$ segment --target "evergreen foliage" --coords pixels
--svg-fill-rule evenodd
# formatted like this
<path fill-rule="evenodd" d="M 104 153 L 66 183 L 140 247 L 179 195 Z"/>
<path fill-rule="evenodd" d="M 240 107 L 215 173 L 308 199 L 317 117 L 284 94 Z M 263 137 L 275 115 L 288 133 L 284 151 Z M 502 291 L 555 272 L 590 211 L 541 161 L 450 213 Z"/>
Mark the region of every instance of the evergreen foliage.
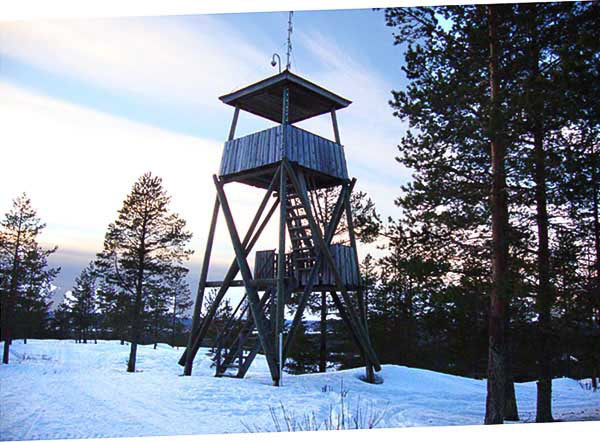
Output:
<path fill-rule="evenodd" d="M 57 248 L 43 249 L 38 243 L 38 236 L 46 226 L 41 221 L 26 194 L 23 194 L 13 200 L 13 205 L 0 224 L 0 291 L 2 307 L 2 338 L 4 342 L 3 363 L 8 364 L 11 340 L 16 337 L 15 332 L 26 338 L 39 329 L 45 327 L 51 303 L 50 299 L 53 289 L 51 283 L 61 269 L 48 267 L 47 259 Z"/>
<path fill-rule="evenodd" d="M 162 289 L 166 277 L 175 272 L 193 252 L 186 247 L 192 235 L 185 230 L 185 221 L 174 213 L 169 213 L 168 207 L 170 199 L 162 187 L 162 179 L 146 173 L 135 183 L 131 192 L 125 200 L 116 220 L 108 226 L 103 251 L 97 255 L 96 265 L 106 284 L 106 292 L 113 304 L 123 304 L 117 312 L 127 311 L 126 317 L 130 331 L 131 349 L 127 371 L 134 372 L 135 366 L 137 345 L 140 341 L 148 319 L 147 312 L 155 312 L 154 318 L 166 311 L 166 291 Z"/>
<path fill-rule="evenodd" d="M 593 155 L 597 150 L 598 118 L 598 64 L 600 49 L 594 29 L 598 29 L 597 3 L 591 2 L 510 4 L 491 7 L 472 5 L 416 8 L 390 8 L 385 11 L 387 24 L 395 29 L 395 43 L 405 48 L 406 87 L 393 93 L 391 104 L 395 115 L 408 122 L 411 128 L 399 145 L 398 161 L 414 170 L 413 178 L 396 202 L 403 210 L 402 218 L 388 227 L 388 255 L 382 261 L 381 287 L 388 300 L 398 298 L 405 309 L 414 304 L 407 292 L 411 286 L 420 295 L 422 320 L 434 320 L 436 331 L 460 344 L 452 351 L 452 345 L 443 345 L 451 353 L 439 357 L 452 360 L 454 351 L 460 352 L 456 361 L 476 361 L 475 354 L 468 354 L 480 332 L 468 334 L 468 330 L 481 330 L 490 301 L 484 296 L 491 293 L 492 308 L 498 300 L 507 303 L 497 311 L 504 317 L 489 330 L 499 348 L 489 353 L 500 360 L 498 381 L 511 393 L 511 340 L 531 336 L 532 326 L 536 325 L 536 361 L 523 357 L 538 369 L 538 421 L 551 421 L 550 384 L 559 324 L 554 321 L 557 306 L 566 301 L 558 298 L 557 284 L 574 284 L 572 275 L 584 273 L 590 262 L 598 262 L 597 248 L 594 259 L 574 258 L 575 249 L 566 251 L 571 240 L 588 250 L 598 245 L 598 237 L 590 234 L 598 224 L 596 180 L 598 164 Z M 492 238 L 494 200 L 490 145 L 505 152 L 504 176 L 507 184 L 500 186 L 508 199 L 508 217 L 499 231 L 508 240 L 507 271 L 501 297 L 495 299 L 491 263 L 498 256 Z M 579 303 L 590 306 L 579 320 L 592 324 L 599 311 L 591 296 Z M 598 266 L 584 277 L 586 287 L 594 286 L 598 273 Z M 496 65 L 491 65 L 490 46 L 496 44 Z M 503 408 L 504 395 L 496 391 L 498 410 Z M 500 411 L 488 420 L 496 424 L 503 419 Z M 587 227 L 579 230 L 579 219 L 587 216 Z M 411 329 L 411 318 L 401 321 L 406 331 Z M 489 19 L 491 10 L 495 18 L 494 36 Z M 506 409 L 503 417 L 517 414 Z M 559 283 L 557 276 L 561 267 L 563 276 Z"/>

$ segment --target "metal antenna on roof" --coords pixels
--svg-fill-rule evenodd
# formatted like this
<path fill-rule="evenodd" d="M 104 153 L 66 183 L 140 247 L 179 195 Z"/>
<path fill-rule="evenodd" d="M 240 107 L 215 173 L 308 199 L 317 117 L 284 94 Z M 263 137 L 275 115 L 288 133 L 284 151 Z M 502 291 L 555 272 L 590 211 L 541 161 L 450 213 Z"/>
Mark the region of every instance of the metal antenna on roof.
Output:
<path fill-rule="evenodd" d="M 287 49 L 287 59 L 286 68 L 288 71 L 291 67 L 291 50 L 292 52 L 291 36 L 293 29 L 292 25 L 292 21 L 293 11 L 289 11 L 288 28 Z"/>

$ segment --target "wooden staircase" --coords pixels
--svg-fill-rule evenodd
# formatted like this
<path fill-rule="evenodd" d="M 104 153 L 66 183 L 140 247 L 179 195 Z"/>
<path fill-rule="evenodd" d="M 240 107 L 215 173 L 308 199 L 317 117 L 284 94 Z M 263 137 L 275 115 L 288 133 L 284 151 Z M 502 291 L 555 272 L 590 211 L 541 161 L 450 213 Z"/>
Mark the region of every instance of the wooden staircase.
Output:
<path fill-rule="evenodd" d="M 315 250 L 315 246 L 312 232 L 308 223 L 308 218 L 305 209 L 296 193 L 289 191 L 286 197 L 287 210 L 286 223 L 291 241 L 292 249 L 289 258 L 287 273 L 295 279 L 295 285 L 305 285 L 309 275 L 315 264 L 316 255 Z"/>
<path fill-rule="evenodd" d="M 244 296 L 227 322 L 224 326 L 222 331 L 215 341 L 213 361 L 216 368 L 215 377 L 232 377 L 243 378 L 261 348 L 260 342 L 257 335 L 255 335 L 255 326 L 254 321 L 248 311 L 248 304 L 244 302 L 246 295 Z M 263 312 L 268 311 L 272 304 L 274 289 L 267 289 L 260 301 L 260 307 Z"/>

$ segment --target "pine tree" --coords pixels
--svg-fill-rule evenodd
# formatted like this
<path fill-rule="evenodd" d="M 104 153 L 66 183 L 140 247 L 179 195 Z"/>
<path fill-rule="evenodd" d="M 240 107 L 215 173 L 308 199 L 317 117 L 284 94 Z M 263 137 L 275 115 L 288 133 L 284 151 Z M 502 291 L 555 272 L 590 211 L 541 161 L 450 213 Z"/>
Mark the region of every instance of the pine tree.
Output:
<path fill-rule="evenodd" d="M 54 310 L 54 314 L 50 322 L 50 328 L 52 332 L 52 337 L 59 339 L 66 339 L 70 336 L 71 326 L 71 319 L 70 310 L 67 304 L 63 302 Z"/>
<path fill-rule="evenodd" d="M 173 348 L 176 344 L 176 339 L 184 330 L 183 321 L 186 317 L 186 314 L 193 304 L 191 297 L 191 293 L 186 278 L 188 273 L 188 269 L 181 267 L 173 269 L 175 270 L 168 276 L 167 283 L 167 290 L 170 308 L 170 341 Z"/>
<path fill-rule="evenodd" d="M 103 251 L 98 254 L 96 265 L 107 283 L 116 287 L 129 297 L 131 307 L 129 315 L 131 347 L 127 371 L 135 372 L 137 345 L 141 340 L 144 327 L 144 315 L 147 307 L 149 292 L 165 275 L 171 272 L 174 266 L 178 266 L 190 256 L 192 251 L 185 248 L 192 235 L 185 230 L 185 221 L 176 214 L 168 212 L 169 197 L 162 188 L 162 179 L 146 172 L 134 185 L 119 211 L 117 220 L 109 225 L 105 238 Z"/>
<path fill-rule="evenodd" d="M 65 301 L 69 309 L 74 328 L 78 331 L 75 339 L 86 344 L 92 330 L 96 329 L 96 320 L 98 313 L 97 287 L 96 286 L 97 274 L 93 263 L 90 263 L 80 274 L 76 279 L 72 290 L 66 294 Z M 94 334 L 96 337 L 97 330 Z"/>
<path fill-rule="evenodd" d="M 108 283 L 103 275 L 98 282 L 99 286 L 97 292 L 100 317 L 104 324 L 103 328 L 111 332 L 112 338 L 120 340 L 121 345 L 124 345 L 126 337 L 130 334 L 130 320 L 132 308 L 132 300 L 130 294 L 126 291 L 119 288 L 118 286 Z"/>
<path fill-rule="evenodd" d="M 9 360 L 9 350 L 14 331 L 18 325 L 16 321 L 20 302 L 30 308 L 30 302 L 37 301 L 41 302 L 34 308 L 38 311 L 47 311 L 47 291 L 53 278 L 57 275 L 60 269 L 48 269 L 46 260 L 57 248 L 45 250 L 37 244 L 37 238 L 45 226 L 37 216 L 36 212 L 27 196 L 23 194 L 13 200 L 13 205 L 0 224 L 1 228 L 0 233 L 0 286 L 2 306 L 2 336 L 4 340 L 3 363 L 8 364 Z"/>
<path fill-rule="evenodd" d="M 49 314 L 49 310 L 52 304 L 51 298 L 56 288 L 51 283 L 58 273 L 60 269 L 48 268 L 47 256 L 46 252 L 42 251 L 38 248 L 28 252 L 22 262 L 23 278 L 20 292 L 18 296 L 15 311 L 16 321 L 18 325 L 17 327 L 26 344 L 28 338 L 40 333 L 47 325 Z"/>

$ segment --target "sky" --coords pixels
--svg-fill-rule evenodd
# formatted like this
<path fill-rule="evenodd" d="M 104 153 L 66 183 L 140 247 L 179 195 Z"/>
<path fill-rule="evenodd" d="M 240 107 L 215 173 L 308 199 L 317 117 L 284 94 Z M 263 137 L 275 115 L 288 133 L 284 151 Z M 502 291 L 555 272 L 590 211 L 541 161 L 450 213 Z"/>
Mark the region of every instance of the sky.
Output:
<path fill-rule="evenodd" d="M 218 97 L 277 73 L 270 63 L 273 52 L 279 53 L 285 63 L 288 12 L 197 14 L 158 16 L 8 20 L 0 21 L 0 120 L 2 124 L 2 173 L 0 177 L 0 215 L 8 211 L 15 197 L 25 191 L 47 226 L 40 238 L 44 247 L 59 246 L 49 263 L 63 268 L 56 281 L 58 302 L 82 269 L 102 248 L 104 234 L 136 180 L 147 170 L 163 178 L 163 185 L 172 198 L 171 209 L 180 214 L 193 234 L 191 245 L 195 252 L 189 264 L 191 288 L 195 293 L 215 192 L 211 174 L 216 173 L 234 109 L 219 102 Z M 293 16 L 292 71 L 354 102 L 337 115 L 350 176 L 358 178 L 356 189 L 367 192 L 384 218 L 400 216 L 393 202 L 411 174 L 396 161 L 397 145 L 408 126 L 392 115 L 391 91 L 404 85 L 402 49 L 393 45 L 392 29 L 385 27 L 383 11 L 359 10 L 296 11 Z M 225 186 L 240 233 L 245 232 L 264 192 L 235 183 Z M 235 255 L 222 217 L 218 224 L 209 279 L 221 278 Z M 236 137 L 270 127 L 272 123 L 241 112 Z M 330 139 L 334 138 L 328 114 L 298 125 Z M 276 225 L 273 221 L 254 250 L 275 248 Z M 360 257 L 373 249 L 360 246 Z"/>

